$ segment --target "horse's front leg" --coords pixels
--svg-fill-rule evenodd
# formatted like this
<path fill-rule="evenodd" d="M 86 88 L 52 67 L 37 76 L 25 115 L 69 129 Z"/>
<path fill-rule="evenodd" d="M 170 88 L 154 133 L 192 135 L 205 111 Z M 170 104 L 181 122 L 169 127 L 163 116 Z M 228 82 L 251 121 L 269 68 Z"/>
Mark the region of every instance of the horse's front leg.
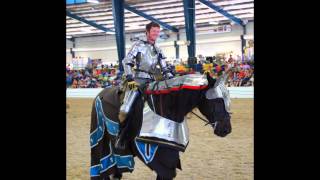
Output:
<path fill-rule="evenodd" d="M 156 180 L 173 180 L 173 178 L 166 178 L 159 175 L 158 174 Z"/>
<path fill-rule="evenodd" d="M 122 178 L 122 172 L 121 174 L 118 170 L 118 168 L 115 173 L 110 176 L 111 177 L 110 180 L 121 180 Z"/>

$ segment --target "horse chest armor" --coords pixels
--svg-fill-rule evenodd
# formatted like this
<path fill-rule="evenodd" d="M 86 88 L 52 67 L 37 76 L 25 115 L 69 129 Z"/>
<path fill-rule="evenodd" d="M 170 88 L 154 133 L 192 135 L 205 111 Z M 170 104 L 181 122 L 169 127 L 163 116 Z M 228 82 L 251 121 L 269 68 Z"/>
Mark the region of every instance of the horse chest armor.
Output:
<path fill-rule="evenodd" d="M 170 145 L 170 141 L 172 146 L 177 146 L 175 147 L 183 151 L 184 151 L 187 146 L 189 142 L 189 133 L 188 126 L 186 120 L 180 123 L 171 120 L 163 117 L 159 115 L 152 111 L 147 103 L 146 103 L 144 107 L 143 116 L 143 121 L 140 133 L 138 138 L 136 139 L 141 139 L 141 138 L 145 140 L 149 138 L 156 138 L 158 139 L 158 143 L 164 143 L 166 142 L 161 142 L 161 139 L 167 141 L 167 145 L 171 146 Z"/>

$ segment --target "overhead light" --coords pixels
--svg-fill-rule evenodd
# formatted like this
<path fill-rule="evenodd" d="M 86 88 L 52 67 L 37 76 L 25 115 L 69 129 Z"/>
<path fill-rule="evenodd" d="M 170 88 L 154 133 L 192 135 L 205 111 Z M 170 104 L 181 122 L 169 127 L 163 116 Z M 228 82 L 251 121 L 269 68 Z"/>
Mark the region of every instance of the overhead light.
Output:
<path fill-rule="evenodd" d="M 115 34 L 115 32 L 109 31 L 107 31 L 106 34 Z"/>
<path fill-rule="evenodd" d="M 190 41 L 180 40 L 175 42 L 178 44 L 176 45 L 181 45 L 179 46 L 184 45 L 190 46 L 188 45 L 190 45 Z"/>
<path fill-rule="evenodd" d="M 209 24 L 211 24 L 216 25 L 220 23 L 216 21 L 215 21 L 210 21 Z"/>
<path fill-rule="evenodd" d="M 97 0 L 87 0 L 87 2 L 94 3 L 99 3 L 99 1 Z"/>
<path fill-rule="evenodd" d="M 71 37 L 73 36 L 68 36 L 67 34 L 66 38 L 69 39 L 73 38 Z"/>
<path fill-rule="evenodd" d="M 140 28 L 144 27 L 137 24 L 131 24 L 133 25 L 129 25 L 129 27 L 136 28 Z"/>
<path fill-rule="evenodd" d="M 92 32 L 90 29 L 86 28 L 80 28 L 81 31 L 88 32 Z"/>

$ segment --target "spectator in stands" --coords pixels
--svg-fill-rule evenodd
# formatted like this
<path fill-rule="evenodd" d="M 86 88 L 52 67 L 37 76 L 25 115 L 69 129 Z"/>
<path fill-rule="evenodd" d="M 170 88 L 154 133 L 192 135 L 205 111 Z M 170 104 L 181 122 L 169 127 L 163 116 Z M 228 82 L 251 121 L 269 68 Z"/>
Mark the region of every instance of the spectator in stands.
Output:
<path fill-rule="evenodd" d="M 233 73 L 229 73 L 228 78 L 227 84 L 228 86 L 229 87 L 233 85 L 233 81 L 232 83 L 233 79 Z"/>
<path fill-rule="evenodd" d="M 113 71 L 108 72 L 106 69 L 104 76 L 113 76 L 115 75 L 111 72 L 115 72 Z"/>
<path fill-rule="evenodd" d="M 243 69 L 241 69 L 238 74 L 238 86 L 240 86 L 241 85 L 243 80 L 245 76 L 245 73 Z"/>
<path fill-rule="evenodd" d="M 95 84 L 96 82 L 95 78 L 90 78 L 87 84 L 88 84 L 87 87 L 90 88 L 95 88 Z"/>
<path fill-rule="evenodd" d="M 245 76 L 242 81 L 240 86 L 246 86 L 246 85 L 250 79 L 251 78 L 251 74 L 250 74 L 249 70 L 244 70 Z"/>
<path fill-rule="evenodd" d="M 72 84 L 72 75 L 71 75 L 68 73 L 66 73 L 66 85 L 68 89 Z"/>
<path fill-rule="evenodd" d="M 95 88 L 101 88 L 101 85 L 99 81 L 96 81 L 95 84 Z"/>
<path fill-rule="evenodd" d="M 72 88 L 78 88 L 78 80 L 77 79 L 73 79 Z"/>
<path fill-rule="evenodd" d="M 82 77 L 83 79 L 83 76 L 81 72 L 78 72 L 77 77 L 77 78 L 79 81 Z"/>
<path fill-rule="evenodd" d="M 254 83 L 254 75 L 253 73 L 249 81 L 253 87 Z"/>
<path fill-rule="evenodd" d="M 195 66 L 195 71 L 198 72 L 202 72 L 203 71 L 203 67 L 201 61 L 199 60 L 197 64 Z M 170 64 L 169 66 L 171 67 Z"/>
<path fill-rule="evenodd" d="M 228 63 L 233 63 L 234 62 L 234 58 L 233 60 L 231 53 L 230 56 L 228 60 Z"/>
<path fill-rule="evenodd" d="M 79 88 L 85 88 L 86 86 L 86 81 L 85 83 L 84 78 L 81 78 L 78 83 L 79 84 Z"/>
<path fill-rule="evenodd" d="M 86 75 L 84 76 L 90 76 L 90 73 L 88 69 L 86 69 L 84 74 Z"/>
<path fill-rule="evenodd" d="M 116 70 L 114 69 L 113 68 L 110 72 L 111 73 L 107 75 L 111 76 L 116 76 Z"/>
<path fill-rule="evenodd" d="M 245 62 L 243 68 L 245 70 L 249 70 L 250 68 L 250 64 L 249 66 L 248 62 Z"/>
<path fill-rule="evenodd" d="M 66 69 L 67 71 L 71 70 L 70 65 L 71 64 L 67 64 Z"/>
<path fill-rule="evenodd" d="M 232 86 L 237 86 L 238 84 L 238 74 L 235 70 L 235 72 L 233 72 L 233 77 Z"/>
<path fill-rule="evenodd" d="M 96 74 L 98 77 L 101 73 L 101 69 L 96 69 Z"/>
<path fill-rule="evenodd" d="M 101 84 L 102 89 L 103 88 L 107 88 L 106 87 L 110 86 L 110 85 L 109 81 L 103 80 Z"/>

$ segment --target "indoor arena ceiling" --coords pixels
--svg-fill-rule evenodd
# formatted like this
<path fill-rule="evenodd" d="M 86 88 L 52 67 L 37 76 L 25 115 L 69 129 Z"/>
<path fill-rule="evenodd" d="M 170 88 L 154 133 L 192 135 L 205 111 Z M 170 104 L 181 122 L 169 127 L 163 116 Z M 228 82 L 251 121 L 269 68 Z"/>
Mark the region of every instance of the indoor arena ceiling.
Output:
<path fill-rule="evenodd" d="M 184 28 L 185 24 L 184 19 L 183 0 L 124 0 L 125 4 L 135 8 L 140 11 L 157 19 L 179 29 Z M 114 31 L 114 24 L 112 12 L 112 0 L 100 0 L 99 3 L 86 3 L 67 5 L 67 10 L 73 14 L 92 22 Z M 244 21 L 251 21 L 254 17 L 254 0 L 210 0 L 214 5 L 218 6 L 232 15 Z M 195 19 L 196 27 L 204 27 L 213 26 L 221 24 L 229 24 L 233 22 L 226 17 L 197 0 L 195 0 Z M 82 22 L 76 19 L 66 16 L 66 29 L 67 37 L 89 36 L 106 34 L 106 32 Z M 125 20 L 125 33 L 140 32 L 144 31 L 145 27 L 149 20 L 125 9 L 124 12 Z"/>

